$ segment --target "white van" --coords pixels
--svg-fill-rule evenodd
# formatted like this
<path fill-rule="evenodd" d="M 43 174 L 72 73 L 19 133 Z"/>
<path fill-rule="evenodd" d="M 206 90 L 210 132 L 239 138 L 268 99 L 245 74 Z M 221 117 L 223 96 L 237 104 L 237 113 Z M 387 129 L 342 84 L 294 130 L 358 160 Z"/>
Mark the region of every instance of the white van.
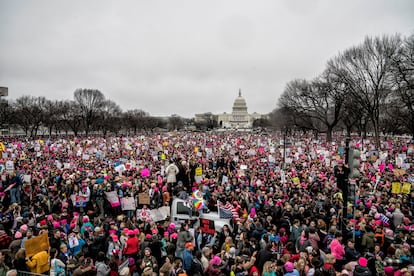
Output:
<path fill-rule="evenodd" d="M 233 230 L 232 224 L 232 220 L 228 219 L 221 219 L 218 213 L 216 212 L 203 213 L 199 214 L 198 212 L 192 211 L 192 215 L 190 218 L 190 210 L 188 205 L 185 200 L 179 198 L 175 198 L 172 203 L 171 208 L 170 217 L 171 215 L 171 222 L 175 223 L 178 228 L 184 221 L 190 220 L 192 228 L 197 228 L 200 224 L 200 219 L 206 219 L 214 222 L 214 227 L 216 231 L 220 232 L 224 225 L 228 225 L 231 231 Z"/>

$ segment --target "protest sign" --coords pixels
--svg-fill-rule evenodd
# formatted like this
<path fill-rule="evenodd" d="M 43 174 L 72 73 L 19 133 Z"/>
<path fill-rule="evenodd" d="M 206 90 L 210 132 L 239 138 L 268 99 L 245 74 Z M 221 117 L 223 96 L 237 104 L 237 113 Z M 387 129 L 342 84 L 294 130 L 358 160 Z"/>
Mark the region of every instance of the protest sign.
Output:
<path fill-rule="evenodd" d="M 200 218 L 200 227 L 203 233 L 213 234 L 214 235 L 216 231 L 215 229 L 214 220 L 212 220 Z"/>
<path fill-rule="evenodd" d="M 142 209 L 137 209 L 136 213 L 138 218 L 141 219 L 143 218 L 141 217 L 146 217 L 148 221 L 154 221 L 152 222 L 162 221 L 166 219 L 168 217 L 170 217 L 170 207 L 166 206 L 164 206 L 157 209 L 150 209 L 152 210 L 146 209 L 148 210 Z"/>
<path fill-rule="evenodd" d="M 10 160 L 8 162 L 7 160 L 5 166 L 7 171 L 13 171 L 14 169 L 14 162 Z"/>
<path fill-rule="evenodd" d="M 411 190 L 411 184 L 407 182 L 404 182 L 402 186 L 402 190 L 401 192 L 405 194 L 410 194 Z"/>
<path fill-rule="evenodd" d="M 35 237 L 25 240 L 24 244 L 25 252 L 26 257 L 30 257 L 41 251 L 49 250 L 49 242 L 48 233 L 46 232 L 42 234 L 36 237 Z"/>
<path fill-rule="evenodd" d="M 86 196 L 72 194 L 71 197 L 72 202 L 74 207 L 86 207 L 88 200 Z"/>
<path fill-rule="evenodd" d="M 124 197 L 122 198 L 121 199 L 121 206 L 122 210 L 136 210 L 135 201 L 133 197 Z"/>
<path fill-rule="evenodd" d="M 116 172 L 119 172 L 117 173 L 121 176 L 124 171 L 126 170 L 125 165 L 121 164 L 119 165 L 118 165 L 114 168 Z"/>
<path fill-rule="evenodd" d="M 31 175 L 24 175 L 23 178 L 23 182 L 26 183 L 31 183 Z"/>
<path fill-rule="evenodd" d="M 401 183 L 399 182 L 392 182 L 392 192 L 393 194 L 397 194 L 401 193 Z"/>
<path fill-rule="evenodd" d="M 151 212 L 152 220 L 155 222 L 165 220 L 166 217 L 163 216 L 159 209 L 152 209 Z"/>
<path fill-rule="evenodd" d="M 201 167 L 197 167 L 195 170 L 195 175 L 197 176 L 201 176 L 203 172 L 203 171 Z"/>
<path fill-rule="evenodd" d="M 120 206 L 119 198 L 116 192 L 114 191 L 110 191 L 112 192 L 105 192 L 106 197 L 109 202 L 110 203 L 112 207 L 116 207 Z"/>
<path fill-rule="evenodd" d="M 150 198 L 148 193 L 139 193 L 138 198 L 138 204 L 142 204 L 149 205 L 150 203 Z"/>
<path fill-rule="evenodd" d="M 402 176 L 407 172 L 403 169 L 393 169 L 393 171 L 394 175 L 398 177 Z"/>
<path fill-rule="evenodd" d="M 68 242 L 69 248 L 73 248 L 79 246 L 79 241 L 77 237 L 73 235 L 72 235 L 68 237 Z"/>

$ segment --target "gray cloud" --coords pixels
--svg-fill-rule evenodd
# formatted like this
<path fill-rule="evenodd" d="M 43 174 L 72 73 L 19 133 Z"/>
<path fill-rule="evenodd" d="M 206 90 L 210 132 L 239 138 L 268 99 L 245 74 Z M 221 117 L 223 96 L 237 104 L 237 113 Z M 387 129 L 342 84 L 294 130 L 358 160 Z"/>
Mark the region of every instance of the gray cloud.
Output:
<path fill-rule="evenodd" d="M 316 0 L 262 1 L 193 1 L 188 0 L 166 1 L 74 1 L 30 0 L 26 1 L 2 0 L 0 6 L 0 86 L 9 86 L 9 99 L 29 94 L 54 99 L 72 99 L 75 88 L 97 88 L 121 106 L 124 110 L 136 108 L 145 110 L 153 115 L 165 115 L 178 114 L 185 117 L 191 117 L 196 113 L 211 111 L 215 113 L 229 112 L 240 87 L 247 102 L 249 112 L 267 113 L 276 107 L 276 102 L 287 82 L 295 78 L 312 78 L 321 73 L 328 59 L 350 46 L 361 43 L 365 36 L 400 33 L 409 36 L 414 30 L 414 2 L 410 0 L 388 1 L 384 0 L 348 1 Z"/>

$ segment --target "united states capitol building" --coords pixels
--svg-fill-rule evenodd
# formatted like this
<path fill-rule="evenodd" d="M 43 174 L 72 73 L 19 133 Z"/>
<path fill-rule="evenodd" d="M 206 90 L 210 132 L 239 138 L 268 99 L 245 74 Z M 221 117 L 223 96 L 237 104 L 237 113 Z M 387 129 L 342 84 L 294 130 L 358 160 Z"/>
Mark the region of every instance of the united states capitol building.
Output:
<path fill-rule="evenodd" d="M 219 129 L 251 129 L 253 126 L 253 122 L 258 119 L 267 118 L 267 115 L 258 114 L 258 113 L 249 114 L 246 101 L 242 96 L 240 88 L 239 93 L 233 104 L 232 113 L 229 114 L 224 112 L 225 113 L 215 115 L 211 113 L 195 114 L 195 122 L 200 122 L 208 120 L 214 120 Z"/>

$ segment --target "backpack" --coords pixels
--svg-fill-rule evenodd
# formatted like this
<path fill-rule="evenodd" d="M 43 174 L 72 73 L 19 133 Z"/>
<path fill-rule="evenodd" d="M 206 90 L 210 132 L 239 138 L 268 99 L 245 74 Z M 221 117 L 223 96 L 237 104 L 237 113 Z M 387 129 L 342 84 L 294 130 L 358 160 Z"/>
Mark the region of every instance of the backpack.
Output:
<path fill-rule="evenodd" d="M 188 276 L 188 275 L 184 270 L 180 269 L 176 272 L 176 275 L 179 276 Z"/>
<path fill-rule="evenodd" d="M 335 235 L 329 234 L 324 238 L 323 244 L 324 243 L 326 246 L 326 251 L 329 252 L 330 252 L 330 245 L 332 241 L 335 237 Z"/>
<path fill-rule="evenodd" d="M 10 236 L 5 233 L 0 236 L 0 249 L 8 249 L 9 246 L 12 240 L 12 237 Z"/>
<path fill-rule="evenodd" d="M 203 274 L 203 268 L 202 264 L 198 259 L 194 258 L 193 258 L 191 266 L 189 273 L 189 275 L 198 276 L 204 275 Z"/>

